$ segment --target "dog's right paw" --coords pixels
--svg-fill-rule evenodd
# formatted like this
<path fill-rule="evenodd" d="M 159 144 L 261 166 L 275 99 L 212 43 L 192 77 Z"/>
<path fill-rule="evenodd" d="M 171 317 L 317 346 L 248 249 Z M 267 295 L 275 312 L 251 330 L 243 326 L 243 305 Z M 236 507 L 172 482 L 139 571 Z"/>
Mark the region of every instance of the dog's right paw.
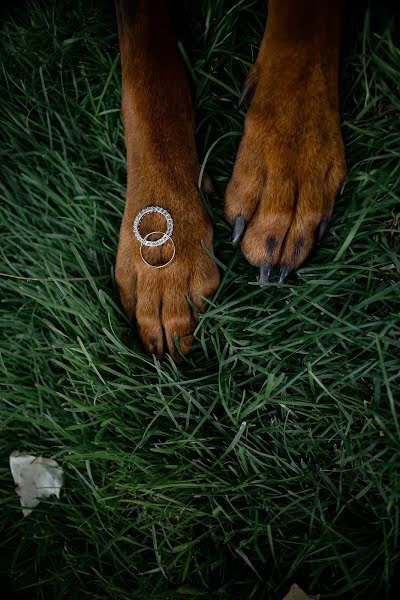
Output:
<path fill-rule="evenodd" d="M 305 65 L 281 60 L 276 65 L 272 59 L 256 69 L 258 77 L 254 97 L 245 120 L 245 129 L 231 180 L 227 188 L 225 200 L 225 212 L 227 219 L 233 226 L 232 239 L 233 244 L 241 243 L 241 248 L 248 261 L 260 268 L 260 283 L 266 282 L 273 267 L 280 266 L 280 282 L 284 281 L 288 274 L 302 264 L 315 244 L 321 241 L 332 213 L 336 196 L 343 183 L 346 171 L 344 151 L 334 86 L 328 81 L 321 65 L 311 61 Z"/>
<path fill-rule="evenodd" d="M 193 198 L 177 199 L 176 195 L 172 199 L 158 191 L 159 197 L 163 197 L 163 206 L 170 214 L 175 224 L 171 239 L 161 246 L 151 248 L 142 246 L 143 257 L 149 264 L 142 259 L 140 252 L 140 242 L 134 237 L 133 228 L 135 217 L 145 205 L 139 202 L 137 197 L 127 199 L 126 208 L 121 227 L 116 266 L 116 280 L 125 312 L 136 322 L 138 333 L 146 349 L 158 357 L 168 350 L 176 361 L 188 353 L 193 343 L 193 332 L 197 319 L 197 312 L 203 310 L 204 304 L 203 298 L 207 298 L 213 294 L 219 285 L 219 272 L 215 263 L 211 260 L 202 247 L 202 243 L 212 251 L 213 232 L 212 228 L 196 190 L 193 190 Z M 153 213 L 144 216 L 140 225 L 140 234 L 144 237 L 152 231 L 165 232 L 165 220 L 161 215 Z M 166 267 L 156 268 L 167 263 L 173 257 L 172 261 Z M 154 235 L 148 239 L 159 239 Z M 190 202 L 190 208 L 183 209 Z"/>

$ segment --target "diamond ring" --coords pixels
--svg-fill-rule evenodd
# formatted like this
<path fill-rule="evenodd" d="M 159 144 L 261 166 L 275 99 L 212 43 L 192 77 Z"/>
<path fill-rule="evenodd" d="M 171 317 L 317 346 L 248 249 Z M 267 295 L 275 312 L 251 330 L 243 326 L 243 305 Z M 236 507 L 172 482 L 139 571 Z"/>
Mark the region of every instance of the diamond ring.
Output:
<path fill-rule="evenodd" d="M 142 245 L 149 247 L 157 247 L 166 243 L 171 237 L 173 230 L 173 219 L 166 209 L 157 206 L 148 206 L 140 211 L 134 220 L 133 231 L 136 238 L 140 243 Z M 165 219 L 167 224 L 167 228 L 165 232 L 156 232 L 163 234 L 161 238 L 157 240 L 148 240 L 149 234 L 143 237 L 140 233 L 139 228 L 142 219 L 146 214 L 150 214 L 152 213 L 160 213 Z M 150 233 L 156 233 L 155 231 Z"/>

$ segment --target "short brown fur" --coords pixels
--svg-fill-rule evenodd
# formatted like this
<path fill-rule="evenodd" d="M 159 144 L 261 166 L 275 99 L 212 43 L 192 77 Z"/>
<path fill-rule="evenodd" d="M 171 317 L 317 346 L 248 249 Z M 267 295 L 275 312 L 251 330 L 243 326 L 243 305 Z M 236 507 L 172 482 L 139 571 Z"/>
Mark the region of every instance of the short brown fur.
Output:
<path fill-rule="evenodd" d="M 185 354 L 190 350 L 196 318 L 188 299 L 201 311 L 203 305 L 202 298 L 212 296 L 219 284 L 219 270 L 203 249 L 202 243 L 212 250 L 213 236 L 212 226 L 201 201 L 197 186 L 200 167 L 195 144 L 193 109 L 187 77 L 177 52 L 174 34 L 166 0 L 138 1 L 133 11 L 125 0 L 116 0 L 120 39 L 123 92 L 122 106 L 127 153 L 127 192 L 116 265 L 116 277 L 124 310 L 136 320 L 139 334 L 146 348 L 160 357 L 166 349 L 178 360 L 175 337 L 180 339 L 181 352 Z M 249 262 L 267 271 L 279 264 L 284 275 L 301 265 L 314 245 L 319 226 L 330 218 L 337 193 L 343 182 L 346 171 L 338 108 L 338 70 L 342 4 L 333 0 L 270 0 L 266 28 L 257 59 L 247 79 L 244 95 L 253 93 L 233 173 L 225 196 L 225 215 L 233 225 L 238 217 L 244 217 L 246 225 L 241 242 L 243 252 Z M 132 230 L 134 218 L 141 209 L 152 204 L 162 205 L 173 215 L 176 258 L 166 269 L 152 269 L 143 263 Z M 162 219 L 155 214 L 143 219 L 143 233 L 164 228 Z M 153 260 L 163 262 L 169 258 L 170 246 L 154 250 Z"/>

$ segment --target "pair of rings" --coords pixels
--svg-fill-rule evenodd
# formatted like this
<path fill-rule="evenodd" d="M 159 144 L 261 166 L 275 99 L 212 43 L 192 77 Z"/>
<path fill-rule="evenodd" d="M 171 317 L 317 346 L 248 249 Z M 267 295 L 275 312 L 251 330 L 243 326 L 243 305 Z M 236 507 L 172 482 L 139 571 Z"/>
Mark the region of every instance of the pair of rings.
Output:
<path fill-rule="evenodd" d="M 140 255 L 144 263 L 149 266 L 156 269 L 167 267 L 175 259 L 176 249 L 175 244 L 172 238 L 173 226 L 174 228 L 173 219 L 167 210 L 158 206 L 148 206 L 139 212 L 134 221 L 133 232 L 140 245 Z M 143 255 L 143 246 L 152 248 L 164 245 L 167 241 L 171 241 L 173 246 L 172 256 L 166 263 L 159 265 L 153 265 L 147 261 Z M 139 229 L 140 223 L 144 216 L 152 213 L 160 213 L 165 219 L 167 228 L 165 232 L 159 231 L 152 231 L 143 236 L 140 233 Z M 148 239 L 155 234 L 159 234 L 162 236 L 155 240 Z"/>

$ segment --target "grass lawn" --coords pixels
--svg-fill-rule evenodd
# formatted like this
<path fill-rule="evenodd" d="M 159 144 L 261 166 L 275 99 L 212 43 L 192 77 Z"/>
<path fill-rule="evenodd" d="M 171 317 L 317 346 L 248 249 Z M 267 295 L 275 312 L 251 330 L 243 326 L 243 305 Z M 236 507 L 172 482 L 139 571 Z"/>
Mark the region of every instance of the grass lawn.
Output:
<path fill-rule="evenodd" d="M 265 19 L 262 1 L 203 0 L 192 16 L 193 28 L 182 33 L 180 49 L 192 79 L 197 113 L 199 153 L 218 190 L 220 199 L 205 198 L 216 229 L 216 255 L 222 266 L 222 284 L 199 325 L 196 346 L 186 365 L 177 368 L 168 356 L 161 362 L 144 354 L 119 305 L 113 270 L 124 200 L 125 154 L 120 108 L 121 91 L 117 31 L 112 4 L 67 0 L 55 3 L 36 2 L 7 16 L 1 32 L 0 325 L 0 506 L 0 569 L 15 589 L 27 592 L 27 598 L 92 599 L 268 598 L 280 600 L 294 581 L 325 598 L 388 598 L 395 594 L 395 570 L 399 568 L 400 431 L 399 352 L 400 44 L 378 5 L 348 16 L 342 71 L 342 116 L 349 172 L 325 245 L 287 284 L 277 287 L 275 275 L 265 289 L 255 285 L 257 273 L 230 244 L 229 228 L 222 216 L 222 195 L 230 176 L 245 114 L 233 109 L 248 67 L 255 58 Z M 65 481 L 60 500 L 43 501 L 31 516 L 23 518 L 8 466 L 8 456 L 15 448 L 54 458 L 64 467 Z"/>

